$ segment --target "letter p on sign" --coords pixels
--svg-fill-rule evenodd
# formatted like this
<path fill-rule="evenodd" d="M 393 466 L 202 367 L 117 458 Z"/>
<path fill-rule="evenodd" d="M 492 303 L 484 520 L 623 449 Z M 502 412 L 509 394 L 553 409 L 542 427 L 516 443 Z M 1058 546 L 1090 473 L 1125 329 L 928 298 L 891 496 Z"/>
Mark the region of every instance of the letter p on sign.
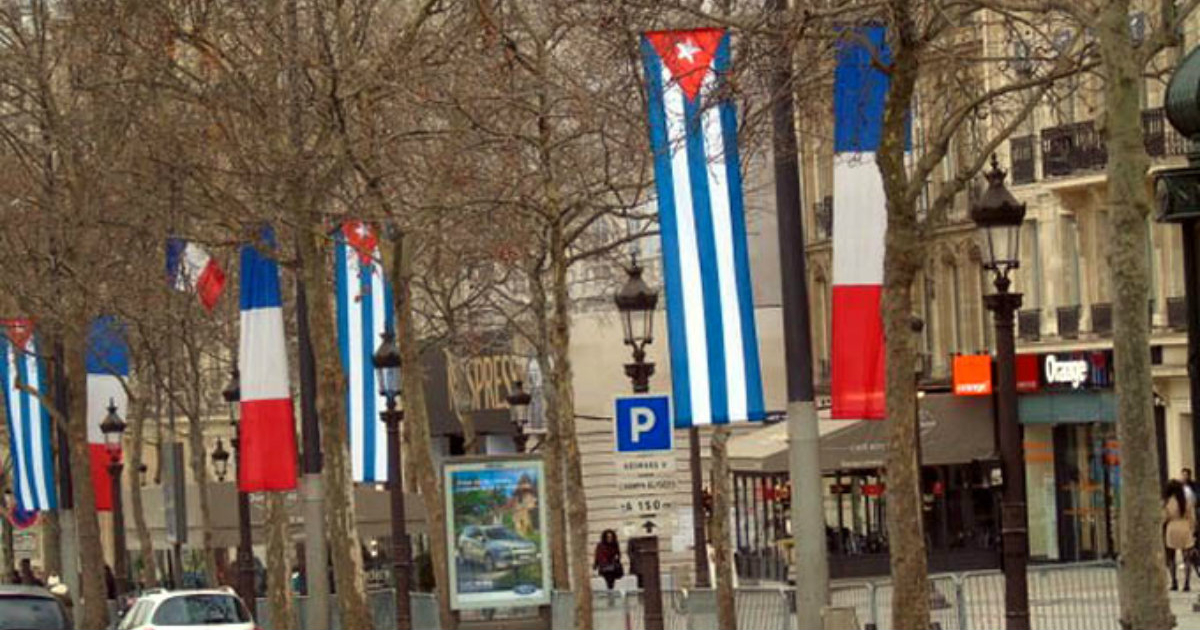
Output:
<path fill-rule="evenodd" d="M 672 449 L 673 424 L 670 414 L 670 397 L 665 395 L 620 397 L 616 399 L 614 421 L 615 427 L 616 451 L 624 453 L 637 452 L 668 451 Z"/>

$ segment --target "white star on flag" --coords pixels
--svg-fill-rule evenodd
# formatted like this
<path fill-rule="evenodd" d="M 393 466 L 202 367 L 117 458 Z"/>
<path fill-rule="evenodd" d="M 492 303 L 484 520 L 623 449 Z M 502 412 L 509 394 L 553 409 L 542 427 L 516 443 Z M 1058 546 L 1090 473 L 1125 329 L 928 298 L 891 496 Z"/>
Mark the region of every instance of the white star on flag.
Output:
<path fill-rule="evenodd" d="M 694 44 L 691 39 L 676 44 L 676 54 L 679 59 L 684 59 L 690 63 L 695 63 L 695 54 L 702 50 Z"/>

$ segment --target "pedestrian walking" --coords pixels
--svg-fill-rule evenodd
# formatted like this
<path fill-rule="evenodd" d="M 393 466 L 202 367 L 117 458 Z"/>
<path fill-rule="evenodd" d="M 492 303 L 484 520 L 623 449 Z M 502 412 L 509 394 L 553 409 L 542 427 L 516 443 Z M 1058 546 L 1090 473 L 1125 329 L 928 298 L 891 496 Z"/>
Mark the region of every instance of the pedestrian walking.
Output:
<path fill-rule="evenodd" d="M 1171 579 L 1171 590 L 1178 590 L 1176 557 L 1176 551 L 1181 553 L 1185 571 L 1184 591 L 1190 591 L 1190 577 L 1192 570 L 1192 551 L 1195 547 L 1196 518 L 1194 502 L 1189 502 L 1182 483 L 1177 480 L 1170 480 L 1163 492 L 1164 543 L 1166 548 L 1167 564 Z"/>
<path fill-rule="evenodd" d="M 595 548 L 593 568 L 604 578 L 608 590 L 613 590 L 616 581 L 624 576 L 624 568 L 621 561 L 621 553 L 617 536 L 615 530 L 607 529 L 602 532 L 600 541 Z"/>

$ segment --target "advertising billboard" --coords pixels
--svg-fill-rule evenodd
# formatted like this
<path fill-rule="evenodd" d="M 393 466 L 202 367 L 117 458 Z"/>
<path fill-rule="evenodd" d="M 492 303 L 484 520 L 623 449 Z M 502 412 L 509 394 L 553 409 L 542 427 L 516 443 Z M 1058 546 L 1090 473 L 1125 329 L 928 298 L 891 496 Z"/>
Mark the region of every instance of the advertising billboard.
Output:
<path fill-rule="evenodd" d="M 547 521 L 543 463 L 539 458 L 528 456 L 456 460 L 443 466 L 447 534 L 450 547 L 450 605 L 455 610 L 545 605 L 550 603 L 550 572 L 546 525 Z"/>

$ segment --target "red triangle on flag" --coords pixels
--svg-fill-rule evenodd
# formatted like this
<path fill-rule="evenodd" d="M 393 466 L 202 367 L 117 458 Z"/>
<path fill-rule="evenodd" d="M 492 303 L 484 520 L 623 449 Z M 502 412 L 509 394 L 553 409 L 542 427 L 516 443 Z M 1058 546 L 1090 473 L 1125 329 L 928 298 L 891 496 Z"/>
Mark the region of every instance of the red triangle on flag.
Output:
<path fill-rule="evenodd" d="M 372 261 L 378 241 L 377 234 L 363 221 L 346 221 L 343 226 L 343 232 L 347 242 L 358 254 L 361 262 L 368 264 Z"/>
<path fill-rule="evenodd" d="M 669 31 L 653 31 L 645 33 L 646 38 L 658 54 L 689 100 L 695 99 L 703 82 L 709 71 L 718 46 L 727 30 L 719 28 L 702 28 L 689 30 Z"/>
<path fill-rule="evenodd" d="M 32 320 L 26 319 L 8 319 L 6 320 L 0 320 L 0 324 L 4 327 L 6 334 L 16 347 L 22 350 L 27 349 L 29 340 L 32 336 L 34 332 Z"/>

